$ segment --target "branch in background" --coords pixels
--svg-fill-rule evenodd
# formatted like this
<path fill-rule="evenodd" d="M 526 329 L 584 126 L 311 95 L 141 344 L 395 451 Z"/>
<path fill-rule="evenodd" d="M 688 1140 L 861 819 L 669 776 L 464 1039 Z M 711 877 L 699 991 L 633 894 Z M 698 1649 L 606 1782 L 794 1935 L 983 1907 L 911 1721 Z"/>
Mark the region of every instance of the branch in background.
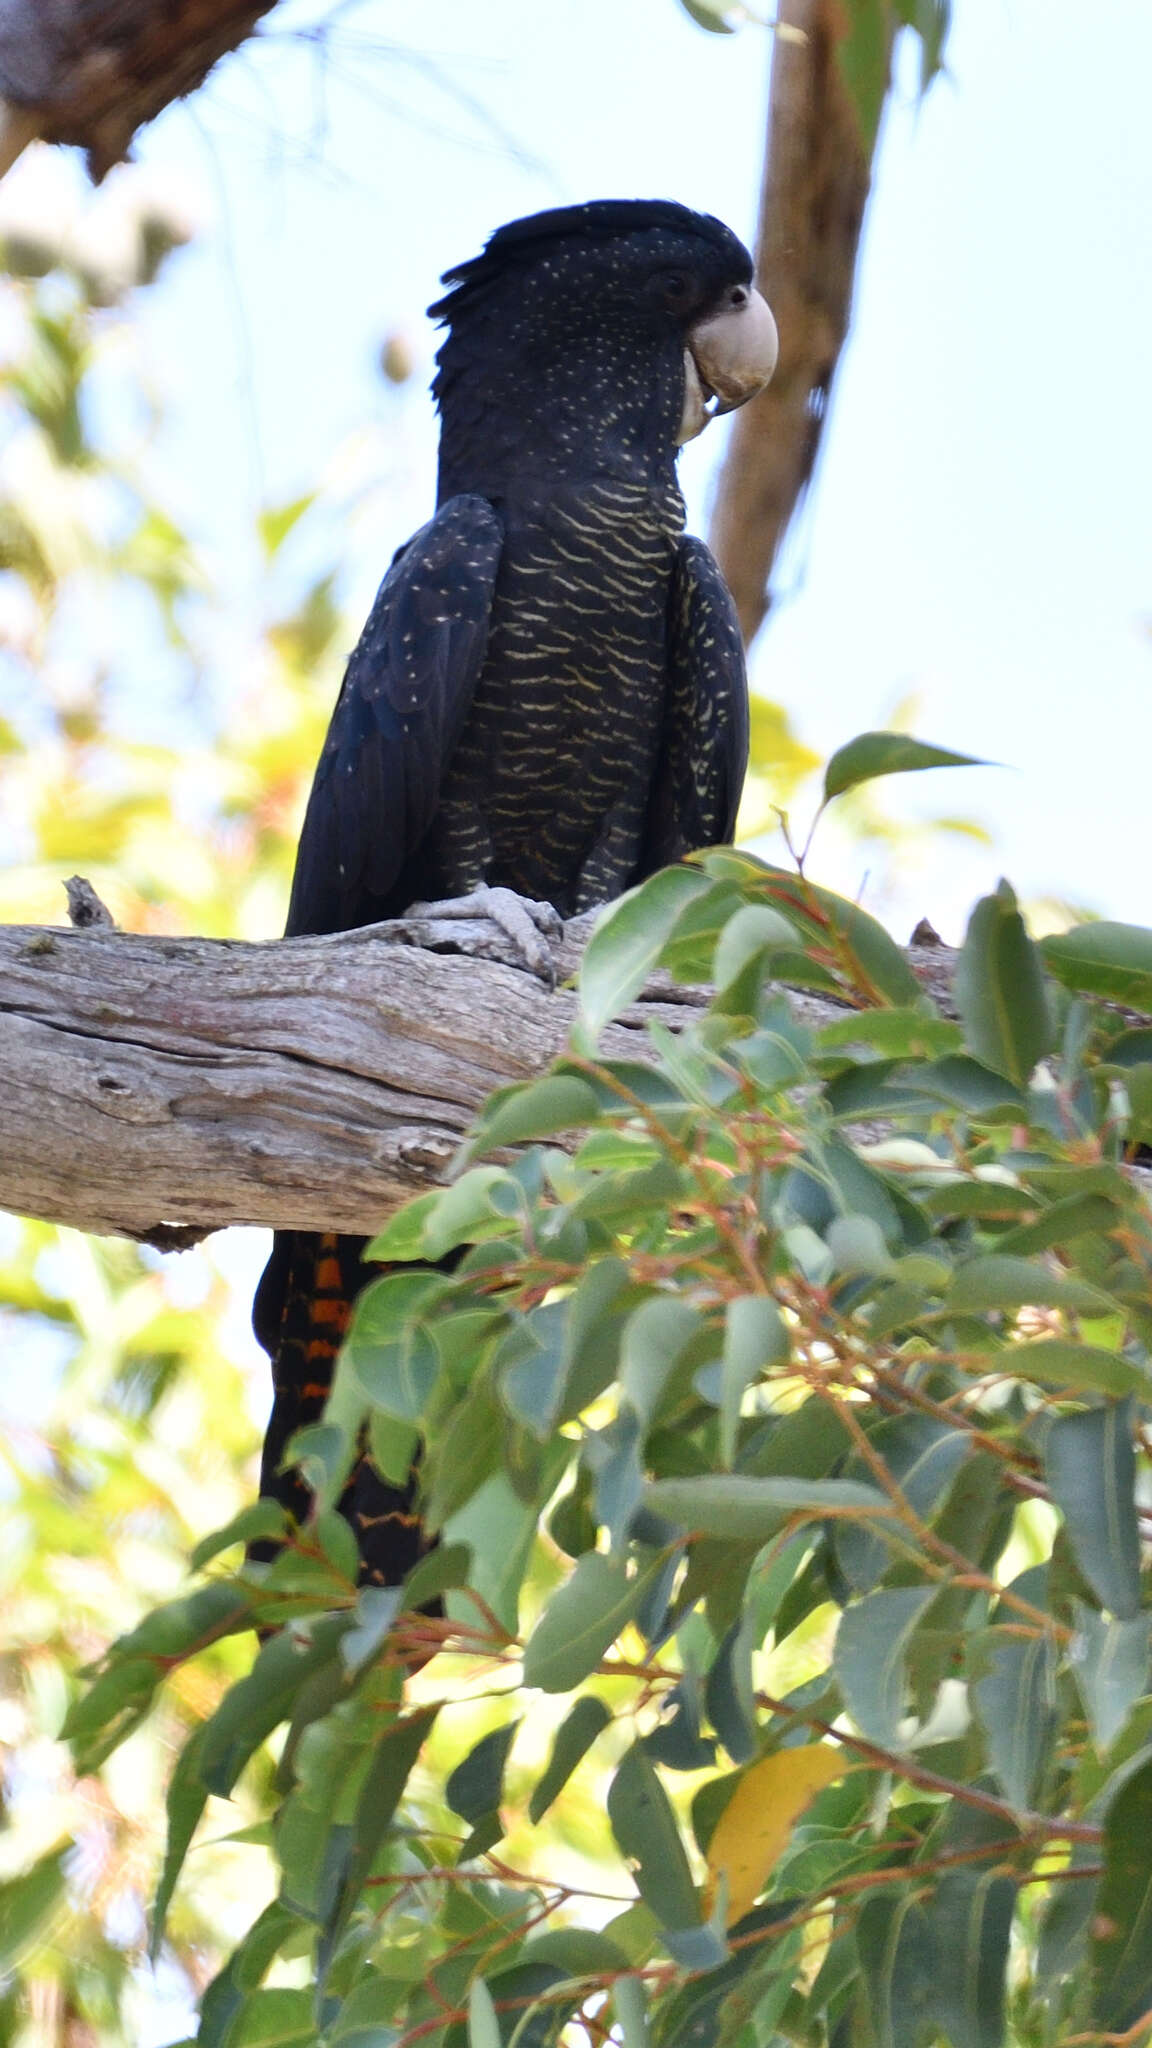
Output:
<path fill-rule="evenodd" d="M 84 147 L 93 179 L 98 180 L 127 154 L 135 132 L 170 104 L 196 89 L 219 58 L 246 40 L 274 0 L 89 0 L 0 0 L 0 176 L 33 138 Z"/>
<path fill-rule="evenodd" d="M 849 90 L 840 50 L 849 26 L 842 0 L 781 0 L 778 24 L 793 32 L 774 36 L 768 132 L 756 248 L 757 275 L 778 321 L 781 353 L 771 386 L 735 415 L 719 484 L 710 540 L 735 598 L 746 644 L 752 640 L 770 607 L 769 580 L 784 536 L 812 475 L 826 418 L 830 389 L 849 324 L 860 236 L 871 173 L 871 150 L 861 118 L 860 93 Z M 879 52 L 883 66 L 877 112 L 887 86 L 888 31 Z"/>

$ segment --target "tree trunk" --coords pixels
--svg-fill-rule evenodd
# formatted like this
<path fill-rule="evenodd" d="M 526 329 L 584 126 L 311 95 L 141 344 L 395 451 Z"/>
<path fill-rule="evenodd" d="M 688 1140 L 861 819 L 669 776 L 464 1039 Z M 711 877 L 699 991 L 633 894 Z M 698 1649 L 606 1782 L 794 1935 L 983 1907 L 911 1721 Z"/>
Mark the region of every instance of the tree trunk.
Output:
<path fill-rule="evenodd" d="M 746 644 L 754 637 L 770 606 L 769 581 L 783 538 L 812 475 L 825 421 L 832 382 L 849 324 L 860 234 L 870 182 L 870 150 L 839 66 L 837 50 L 847 24 L 840 0 L 782 0 L 777 19 L 789 33 L 774 38 L 768 130 L 756 246 L 757 278 L 777 316 L 781 357 L 771 385 L 735 415 L 718 489 L 710 539 L 735 599 Z"/>
<path fill-rule="evenodd" d="M 219 58 L 246 39 L 275 0 L 0 0 L 0 92 L 5 102 L 0 130 L 0 175 L 32 138 L 84 147 L 92 177 L 97 180 L 126 155 L 135 132 L 176 99 L 196 89 Z"/>

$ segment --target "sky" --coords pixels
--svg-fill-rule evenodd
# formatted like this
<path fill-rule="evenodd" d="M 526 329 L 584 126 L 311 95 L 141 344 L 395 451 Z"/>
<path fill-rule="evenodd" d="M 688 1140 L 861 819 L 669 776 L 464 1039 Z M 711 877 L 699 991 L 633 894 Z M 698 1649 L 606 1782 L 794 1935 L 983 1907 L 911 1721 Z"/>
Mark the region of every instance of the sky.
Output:
<path fill-rule="evenodd" d="M 780 600 L 752 655 L 753 685 L 787 705 L 801 737 L 823 755 L 912 696 L 919 735 L 1006 765 L 887 785 L 893 808 L 978 817 L 994 844 L 947 840 L 911 859 L 890 906 L 895 928 L 924 911 L 956 938 L 972 901 L 1006 871 L 1022 894 L 1152 923 L 1143 877 L 1144 762 L 1152 736 L 1152 409 L 1146 365 L 1152 321 L 1152 139 L 1147 113 L 1152 17 L 1145 0 L 1096 0 L 1092 11 L 1035 0 L 958 0 L 947 73 L 919 105 L 909 83 L 890 110 L 880 149 L 850 334 L 815 489 L 779 573 Z M 164 482 L 193 526 L 226 560 L 252 501 L 285 498 L 340 462 L 387 485 L 347 537 L 352 607 L 364 611 L 391 550 L 431 509 L 436 425 L 429 400 L 388 391 L 375 370 L 381 335 L 398 328 L 410 336 L 424 386 L 435 342 L 423 314 L 441 271 L 515 214 L 596 195 L 662 194 L 718 213 L 748 238 L 754 232 L 770 37 L 758 26 L 723 38 L 699 31 L 672 0 L 445 0 L 421 11 L 383 0 L 332 10 L 291 0 L 189 105 L 171 110 L 142 138 L 140 160 L 191 189 L 206 226 L 145 310 L 153 368 L 169 405 Z M 692 526 L 704 530 L 723 428 L 713 428 L 683 459 Z M 820 877 L 868 900 L 869 879 L 832 831 L 816 843 Z"/>

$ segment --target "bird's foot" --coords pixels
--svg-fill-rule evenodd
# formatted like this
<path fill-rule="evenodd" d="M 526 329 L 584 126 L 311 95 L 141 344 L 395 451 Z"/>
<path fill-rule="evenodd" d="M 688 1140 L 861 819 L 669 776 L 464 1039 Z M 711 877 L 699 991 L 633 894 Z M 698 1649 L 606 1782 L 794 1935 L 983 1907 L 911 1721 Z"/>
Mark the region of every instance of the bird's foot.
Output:
<path fill-rule="evenodd" d="M 454 940 L 459 950 L 482 957 L 512 959 L 514 963 L 525 966 L 550 987 L 556 986 L 557 965 L 552 943 L 563 935 L 563 921 L 551 904 L 522 896 L 508 888 L 481 884 L 467 895 L 430 903 L 411 904 L 405 918 L 426 923 L 482 924 L 497 931 L 486 939 L 483 933 L 461 931 Z"/>

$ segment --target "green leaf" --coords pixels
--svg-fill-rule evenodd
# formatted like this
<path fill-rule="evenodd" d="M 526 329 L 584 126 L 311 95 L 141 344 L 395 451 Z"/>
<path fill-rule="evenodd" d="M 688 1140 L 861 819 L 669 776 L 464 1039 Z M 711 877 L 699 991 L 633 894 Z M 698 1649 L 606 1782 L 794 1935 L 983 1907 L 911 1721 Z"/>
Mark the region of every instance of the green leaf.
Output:
<path fill-rule="evenodd" d="M 706 1474 L 690 1479 L 666 1479 L 651 1483 L 644 1491 L 645 1504 L 692 1533 L 742 1540 L 764 1541 L 793 1516 L 821 1517 L 840 1515 L 893 1524 L 892 1503 L 876 1488 L 852 1481 L 779 1478 L 761 1479 L 740 1474 Z"/>
<path fill-rule="evenodd" d="M 983 1122 L 1022 1121 L 1028 1113 L 1028 1099 L 1023 1090 L 989 1067 L 965 1054 L 947 1056 L 917 1068 L 916 1080 L 926 1093 L 936 1096 L 942 1103 L 965 1110 Z"/>
<path fill-rule="evenodd" d="M 399 2027 L 394 2023 L 398 2004 L 396 1981 L 371 1977 L 361 1980 L 343 2001 L 338 2017 L 326 2036 L 327 2048 L 399 2048 L 402 2037 Z"/>
<path fill-rule="evenodd" d="M 991 1670 L 972 1687 L 975 1707 L 986 1736 L 990 1764 L 1010 1805 L 1020 1810 L 1028 1810 L 1051 1745 L 1054 1726 L 1055 1655 L 1049 1636 L 1024 1637 L 1003 1626 L 989 1629 L 985 1638 Z"/>
<path fill-rule="evenodd" d="M 932 2019 L 936 1988 L 936 1944 L 931 1926 L 920 1906 L 907 1894 L 882 1892 L 866 1895 L 857 1921 L 856 1944 L 867 1993 L 868 2011 L 877 2048 L 921 2048 Z"/>
<path fill-rule="evenodd" d="M 859 125 L 861 143 L 866 161 L 871 159 L 889 86 L 891 28 L 886 0 L 854 0 L 835 48 L 836 59 Z"/>
<path fill-rule="evenodd" d="M 766 951 L 770 953 L 783 947 L 793 950 L 799 949 L 800 939 L 795 927 L 777 910 L 769 904 L 745 904 L 726 921 L 717 940 L 711 977 L 719 990 L 729 986 L 748 964 Z"/>
<path fill-rule="evenodd" d="M 442 1190 L 436 1189 L 407 1202 L 392 1215 L 384 1227 L 366 1246 L 363 1256 L 366 1262 L 411 1261 L 425 1257 L 425 1231 L 430 1218 L 435 1214 L 442 1197 Z"/>
<path fill-rule="evenodd" d="M 582 1010 L 589 1029 L 594 1035 L 636 995 L 657 964 L 684 908 L 712 887 L 706 875 L 696 868 L 676 867 L 663 870 L 616 902 L 597 924 L 580 964 L 579 987 Z"/>
<path fill-rule="evenodd" d="M 266 557 L 269 561 L 274 558 L 289 535 L 316 500 L 316 492 L 309 492 L 282 504 L 266 509 L 257 515 L 257 526 Z"/>
<path fill-rule="evenodd" d="M 974 1177 L 952 1179 L 920 1194 L 921 1205 L 932 1218 L 973 1217 L 990 1220 L 1006 1219 L 1018 1214 L 1036 1211 L 1036 1198 L 1023 1188 L 1010 1185 L 999 1179 Z M 1012 1245 L 1013 1251 L 1035 1250 L 1037 1246 Z"/>
<path fill-rule="evenodd" d="M 752 1655 L 760 1640 L 756 1611 L 750 1609 L 724 1636 L 708 1675 L 706 1694 L 709 1719 L 735 1764 L 747 1764 L 756 1755 L 758 1739 Z"/>
<path fill-rule="evenodd" d="M 674 1295 L 655 1295 L 641 1303 L 626 1322 L 621 1338 L 619 1375 L 621 1392 L 646 1428 L 651 1423 L 667 1380 L 688 1343 L 697 1335 L 702 1325 L 699 1314 L 689 1301 Z"/>
<path fill-rule="evenodd" d="M 469 2048 L 501 2048 L 502 2040 L 499 2022 L 491 1994 L 483 1978 L 476 1976 L 470 1982 L 468 2000 L 468 2034 Z"/>
<path fill-rule="evenodd" d="M 939 2022 L 953 2048 L 1002 2048 L 1005 2040 L 1004 2012 L 1006 1971 L 1016 1889 L 1012 1879 L 977 1869 L 947 1872 L 939 1882 L 928 1916 L 934 1939 L 937 1962 L 935 2003 Z"/>
<path fill-rule="evenodd" d="M 827 892 L 820 891 L 820 904 L 827 921 L 828 945 L 835 955 L 841 978 L 871 1002 L 878 1002 L 904 1008 L 924 1000 L 923 992 L 902 951 L 882 925 L 856 904 Z"/>
<path fill-rule="evenodd" d="M 905 1713 L 905 1655 L 909 1639 L 936 1591 L 932 1586 L 879 1590 L 844 1610 L 837 1633 L 832 1666 L 846 1707 L 863 1736 L 889 1751 L 899 1747 L 899 1725 Z"/>
<path fill-rule="evenodd" d="M 200 1764 L 201 1778 L 207 1789 L 226 1798 L 251 1755 L 288 1714 L 303 1684 L 326 1665 L 338 1661 L 340 1638 L 350 1624 L 350 1617 L 340 1615 L 321 1618 L 309 1637 L 288 1627 L 263 1645 L 250 1673 L 229 1690 L 204 1728 Z"/>
<path fill-rule="evenodd" d="M 282 1458 L 282 1467 L 296 1465 L 322 1511 L 332 1512 L 341 1495 L 357 1455 L 356 1433 L 332 1422 L 306 1424 L 295 1431 L 289 1439 Z M 355 1563 L 349 1569 L 346 1555 L 343 1566 L 346 1576 L 355 1576 Z M 335 1555 L 329 1559 L 335 1565 Z"/>
<path fill-rule="evenodd" d="M 221 1553 L 234 1545 L 251 1543 L 262 1538 L 277 1539 L 285 1534 L 287 1526 L 286 1511 L 279 1503 L 270 1499 L 259 1499 L 241 1511 L 225 1526 L 202 1539 L 194 1548 L 189 1559 L 190 1570 L 194 1572 L 201 1570 Z"/>
<path fill-rule="evenodd" d="M 208 1791 L 201 1774 L 202 1753 L 207 1726 L 205 1722 L 185 1742 L 171 1775 L 167 1795 L 168 1828 L 164 1861 L 152 1909 L 149 1954 L 154 1965 L 160 1953 L 169 1905 L 194 1833 L 207 1802 Z"/>
<path fill-rule="evenodd" d="M 1043 1440 L 1044 1462 L 1053 1500 L 1064 1516 L 1075 1559 L 1105 1607 L 1122 1620 L 1132 1619 L 1140 1608 L 1140 1543 L 1135 1499 L 1136 1461 L 1133 1440 L 1134 1415 L 1130 1400 L 1058 1418 L 1048 1427 Z"/>
<path fill-rule="evenodd" d="M 77 1771 L 83 1775 L 95 1770 L 145 1717 L 164 1675 L 164 1667 L 153 1657 L 130 1657 L 99 1674 L 87 1692 L 70 1706 L 61 1733 L 72 1745 Z"/>
<path fill-rule="evenodd" d="M 1036 1380 L 1064 1391 L 1094 1391 L 1116 1396 L 1134 1394 L 1142 1400 L 1152 1399 L 1152 1376 L 1147 1367 L 1116 1352 L 1058 1339 L 1040 1339 L 1011 1345 L 999 1354 L 1001 1366 L 1020 1378 Z"/>
<path fill-rule="evenodd" d="M 1134 1704 L 1148 1689 L 1150 1657 L 1150 1618 L 1145 1612 L 1126 1620 L 1110 1620 L 1078 1601 L 1073 1603 L 1077 1628 L 1070 1661 L 1090 1720 L 1097 1750 L 1107 1750 L 1126 1724 Z"/>
<path fill-rule="evenodd" d="M 601 1932 L 572 1926 L 551 1928 L 531 1939 L 522 1952 L 524 1963 L 546 1963 L 560 1970 L 566 1979 L 603 1976 L 626 1968 L 630 1959 L 621 1947 Z"/>
<path fill-rule="evenodd" d="M 404 1586 L 404 1609 L 414 1611 L 420 1610 L 449 1590 L 461 1587 L 467 1583 L 471 1554 L 467 1544 L 442 1542 L 420 1560 L 409 1575 Z"/>
<path fill-rule="evenodd" d="M 1152 1009 L 1152 930 L 1107 920 L 1077 926 L 1067 933 L 1045 937 L 1039 944 L 1043 959 L 1052 974 L 1066 987 L 1144 1011 Z"/>
<path fill-rule="evenodd" d="M 930 1520 L 972 1451 L 968 1435 L 920 1414 L 904 1414 L 884 1420 L 870 1435 L 872 1454 L 879 1458 L 913 1511 L 923 1520 Z M 880 1533 L 866 1523 L 839 1522 L 832 1535 L 836 1561 L 849 1586 L 862 1594 L 870 1591 L 883 1576 L 890 1562 L 890 1552 Z M 867 1467 L 855 1452 L 847 1465 L 849 1476 L 862 1476 Z"/>
<path fill-rule="evenodd" d="M 567 1329 L 568 1301 L 553 1301 L 542 1304 L 522 1320 L 513 1322 L 495 1351 L 494 1370 L 503 1404 L 513 1418 L 545 1443 L 551 1438 L 563 1407 L 571 1355 Z"/>
<path fill-rule="evenodd" d="M 680 0 L 681 7 L 697 25 L 709 32 L 720 34 L 736 33 L 737 21 L 731 17 L 744 15 L 743 7 L 733 4 L 733 0 Z"/>
<path fill-rule="evenodd" d="M 0 1975 L 7 1977 L 38 1949 L 47 1944 L 51 1922 L 67 1908 L 64 1862 L 69 1852 L 69 1844 L 41 1858 L 20 1874 L 0 1883 Z"/>
<path fill-rule="evenodd" d="M 1072 1242 L 1078 1238 L 1109 1233 L 1121 1224 L 1124 1212 L 1119 1202 L 1108 1194 L 1085 1192 L 1058 1199 L 1045 1207 L 1034 1221 L 1017 1226 L 999 1239 L 999 1249 L 1002 1255 L 1030 1255 Z"/>
<path fill-rule="evenodd" d="M 1128 2032 L 1152 2005 L 1152 1762 L 1147 1763 L 1128 1779 L 1110 1805 L 1105 1822 L 1104 1869 L 1092 1923 L 1091 1959 L 1093 1980 L 1091 2026 L 1110 2033 Z"/>
<path fill-rule="evenodd" d="M 409 1778 L 439 1710 L 439 1703 L 412 1711 L 392 1723 L 381 1737 L 363 1784 L 344 1864 L 344 1873 L 326 1931 L 329 1954 L 334 1951 L 361 1894 L 398 1807 Z"/>
<path fill-rule="evenodd" d="M 479 1164 L 463 1173 L 438 1196 L 435 1209 L 427 1218 L 424 1228 L 424 1255 L 430 1259 L 440 1259 L 459 1245 L 507 1228 L 509 1217 L 518 1214 L 521 1204 L 520 1191 L 513 1177 L 505 1168 Z"/>
<path fill-rule="evenodd" d="M 645 1987 L 642 1979 L 632 1974 L 618 1979 L 614 1986 L 613 1997 L 617 2021 L 620 2028 L 622 2048 L 649 2048 L 650 2038 Z M 681 0 L 691 10 L 695 0 Z"/>
<path fill-rule="evenodd" d="M 859 785 L 882 776 L 945 767 L 995 765 L 981 759 L 925 743 L 901 733 L 878 731 L 861 734 L 838 750 L 827 763 L 824 781 L 824 803 Z"/>
<path fill-rule="evenodd" d="M 849 1214 L 833 1218 L 824 1234 L 832 1259 L 834 1272 L 840 1277 L 870 1277 L 894 1272 L 894 1263 L 879 1222 L 871 1216 Z"/>
<path fill-rule="evenodd" d="M 1053 1887 L 1037 1931 L 1035 1979 L 1038 1988 L 1048 1996 L 1059 1982 L 1070 1977 L 1082 1978 L 1084 1960 L 1099 1882 L 1095 1868 L 1099 1851 L 1084 1845 L 1074 1845 L 1069 1863 L 1069 1872 L 1074 1873 L 1081 1864 L 1090 1866 L 1081 1878 L 1071 1874 Z"/>
<path fill-rule="evenodd" d="M 529 1803 L 529 1817 L 535 1825 L 553 1803 L 598 1736 L 612 1721 L 611 1710 L 597 1697 L 585 1694 L 578 1698 L 557 1730 L 548 1764 L 533 1790 Z"/>
<path fill-rule="evenodd" d="M 440 1357 L 423 1319 L 431 1303 L 443 1294 L 449 1284 L 442 1274 L 423 1271 L 391 1274 L 371 1284 L 358 1299 L 341 1361 L 353 1375 L 366 1397 L 400 1422 L 419 1422 L 440 1372 Z"/>
<path fill-rule="evenodd" d="M 624 1754 L 607 1795 L 609 1821 L 618 1847 L 631 1866 L 639 1894 L 663 1929 L 686 1929 L 700 1924 L 701 1913 L 688 1859 L 671 1804 L 653 1765 L 637 1743 Z"/>
<path fill-rule="evenodd" d="M 227 2033 L 228 2048 L 315 2048 L 317 2038 L 312 1991 L 279 1987 L 251 1991 L 243 2001 Z"/>
<path fill-rule="evenodd" d="M 473 1149 L 489 1149 L 519 1144 L 596 1124 L 601 1116 L 601 1099 L 590 1084 L 577 1076 L 554 1074 L 502 1093 L 501 1097 L 483 1112 L 470 1144 Z"/>
<path fill-rule="evenodd" d="M 443 1536 L 454 1546 L 468 1544 L 474 1556 L 468 1582 L 511 1635 L 517 1632 L 519 1593 L 536 1534 L 537 1505 L 520 1501 L 504 1472 L 496 1472 L 445 1522 Z M 459 1595 L 449 1602 L 449 1614 L 475 1626 L 476 1606 Z"/>
<path fill-rule="evenodd" d="M 569 1692 L 593 1671 L 635 1613 L 645 1584 L 644 1577 L 629 1577 L 624 1560 L 589 1551 L 579 1559 L 569 1579 L 555 1592 L 526 1645 L 523 1664 L 524 1684 L 550 1692 Z"/>
<path fill-rule="evenodd" d="M 1022 1087 L 1026 1086 L 1039 1060 L 1052 1049 L 1053 1035 L 1040 955 L 1028 935 L 1010 885 L 1002 880 L 995 895 L 982 899 L 973 910 L 955 974 L 954 994 L 968 1045 L 978 1060 Z"/>
<path fill-rule="evenodd" d="M 520 1723 L 518 1718 L 484 1735 L 449 1775 L 444 1795 L 450 1809 L 471 1825 L 475 1825 L 499 1807 L 503 1791 L 503 1780 L 508 1754 Z"/>
<path fill-rule="evenodd" d="M 342 1666 L 352 1676 L 364 1667 L 385 1642 L 395 1619 L 406 1599 L 404 1588 L 397 1586 L 366 1586 L 358 1591 L 353 1624 L 340 1639 L 339 1649 Z"/>
<path fill-rule="evenodd" d="M 1115 1303 L 1099 1290 L 1058 1273 L 1042 1263 L 996 1253 L 969 1259 L 957 1268 L 946 1297 L 942 1313 L 968 1315 L 999 1311 L 1012 1312 L 1025 1306 L 1063 1308 L 1076 1313 L 1099 1316 L 1114 1311 Z"/>
<path fill-rule="evenodd" d="M 726 1311 L 721 1381 L 720 1421 L 720 1458 L 725 1467 L 731 1467 L 735 1456 L 744 1393 L 768 1368 L 782 1365 L 791 1352 L 789 1331 L 774 1300 L 768 1295 L 745 1295 L 729 1301 Z"/>

